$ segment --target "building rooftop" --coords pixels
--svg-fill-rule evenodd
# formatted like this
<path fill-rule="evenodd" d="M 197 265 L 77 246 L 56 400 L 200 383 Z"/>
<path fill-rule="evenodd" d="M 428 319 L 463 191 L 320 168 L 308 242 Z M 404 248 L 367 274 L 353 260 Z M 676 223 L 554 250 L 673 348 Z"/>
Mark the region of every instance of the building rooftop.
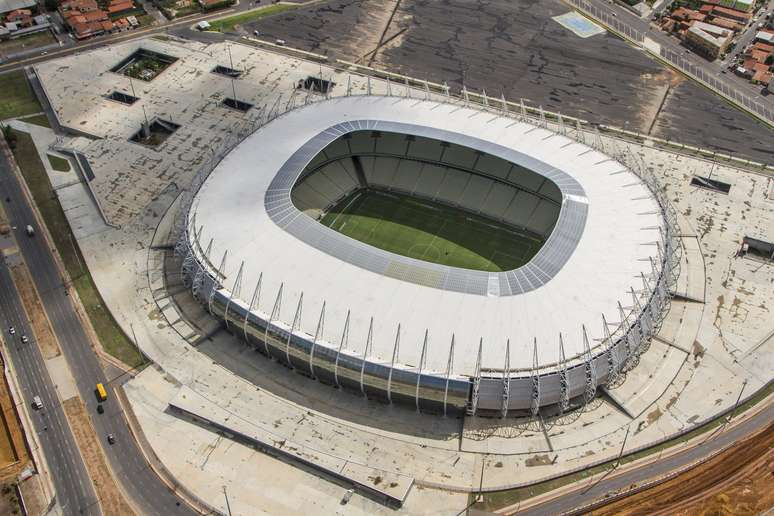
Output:
<path fill-rule="evenodd" d="M 747 12 L 742 12 L 738 10 L 725 7 L 721 6 L 713 6 L 711 10 L 712 13 L 718 15 L 726 15 L 736 19 L 737 18 L 742 18 L 748 20 L 752 19 L 752 14 Z"/>
<path fill-rule="evenodd" d="M 111 2 L 108 8 L 108 13 L 115 13 L 124 11 L 129 10 L 134 8 L 134 3 L 130 0 L 118 2 Z"/>
<path fill-rule="evenodd" d="M 741 28 L 741 24 L 733 20 L 725 18 L 719 17 L 714 17 L 709 23 L 724 29 L 735 31 L 739 30 Z"/>
<path fill-rule="evenodd" d="M 769 85 L 771 82 L 772 76 L 772 72 L 765 70 L 758 70 L 757 67 L 755 73 L 752 78 L 752 81 L 762 84 Z"/>
<path fill-rule="evenodd" d="M 712 24 L 699 21 L 695 21 L 692 25 L 692 27 L 703 31 L 715 37 L 722 39 L 732 35 L 731 31 L 726 28 L 720 27 Z"/>
<path fill-rule="evenodd" d="M 0 0 L 0 13 L 4 13 L 16 10 L 35 6 L 37 2 L 34 0 Z"/>
<path fill-rule="evenodd" d="M 759 63 L 765 63 L 769 59 L 772 54 L 771 51 L 764 50 L 758 49 L 753 49 L 750 53 L 750 57 Z"/>

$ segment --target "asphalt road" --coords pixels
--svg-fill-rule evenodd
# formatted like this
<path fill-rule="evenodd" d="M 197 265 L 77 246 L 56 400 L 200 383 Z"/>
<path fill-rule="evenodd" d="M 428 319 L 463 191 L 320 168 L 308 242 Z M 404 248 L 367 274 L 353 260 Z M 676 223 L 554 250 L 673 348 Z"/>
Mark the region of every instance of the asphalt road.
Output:
<path fill-rule="evenodd" d="M 39 349 L 35 342 L 10 272 L 5 262 L 0 262 L 0 320 L 9 352 L 11 361 L 14 366 L 24 403 L 30 408 L 34 396 L 40 396 L 44 408 L 37 410 L 30 410 L 35 438 L 42 448 L 55 489 L 57 502 L 66 514 L 100 514 L 95 492 L 78 449 Z M 30 336 L 30 341 L 24 345 L 21 341 L 21 335 Z M 16 335 L 11 335 L 8 330 L 12 325 L 16 330 Z M 0 183 L 5 182 L 5 170 L 2 177 Z"/>
<path fill-rule="evenodd" d="M 187 38 L 206 42 L 212 40 L 222 41 L 223 37 L 220 33 L 204 33 L 190 28 L 200 21 L 229 16 L 255 8 L 250 0 L 241 0 L 240 3 L 230 8 L 203 14 L 195 14 L 171 21 L 126 32 L 100 36 L 79 41 L 73 39 L 65 35 L 59 37 L 66 42 L 62 47 L 47 50 L 44 54 L 40 52 L 30 52 L 21 57 L 12 59 L 6 62 L 0 61 L 0 73 L 16 70 L 22 67 L 92 49 L 104 47 L 123 42 L 151 36 L 157 34 L 171 33 Z M 165 19 L 153 6 L 146 3 L 145 7 L 156 20 Z M 296 4 L 298 0 L 286 0 Z M 268 5 L 264 0 L 263 5 Z"/>
<path fill-rule="evenodd" d="M 147 515 L 189 515 L 195 513 L 165 485 L 149 467 L 130 433 L 122 412 L 112 392 L 112 384 L 122 379 L 111 381 L 106 377 L 94 352 L 73 306 L 50 250 L 47 246 L 15 175 L 9 173 L 8 165 L 4 156 L 0 156 L 0 170 L 2 177 L 0 184 L 0 199 L 11 198 L 12 202 L 5 204 L 11 225 L 23 228 L 29 223 L 37 230 L 34 238 L 18 237 L 19 247 L 29 268 L 44 306 L 80 393 L 117 480 L 139 508 Z M 97 414 L 96 409 L 95 385 L 101 381 L 110 391 L 104 414 Z M 56 441 L 61 449 L 71 449 L 72 441 Z M 115 434 L 116 443 L 111 446 L 105 441 L 108 433 Z M 51 402 L 57 399 L 53 393 L 49 393 Z"/>
<path fill-rule="evenodd" d="M 521 515 L 555 515 L 573 511 L 603 498 L 607 493 L 625 490 L 633 484 L 639 485 L 651 479 L 660 477 L 701 459 L 732 443 L 743 439 L 761 429 L 765 428 L 774 422 L 774 405 L 770 404 L 755 415 L 739 424 L 728 428 L 708 438 L 701 444 L 684 450 L 668 457 L 635 469 L 616 475 L 612 475 L 597 483 L 593 480 L 579 485 L 578 489 L 539 505 L 519 511 L 517 507 L 512 507 Z"/>
<path fill-rule="evenodd" d="M 701 70 L 693 74 L 701 76 L 711 76 L 715 80 L 723 84 L 725 91 L 734 90 L 746 95 L 753 101 L 770 110 L 774 108 L 774 95 L 763 96 L 761 92 L 764 88 L 759 85 L 753 85 L 747 80 L 731 74 L 721 74 L 724 67 L 720 60 L 710 61 L 683 44 L 676 36 L 667 33 L 652 25 L 649 19 L 640 18 L 626 8 L 600 0 L 584 0 L 599 12 L 605 12 L 616 18 L 617 22 L 622 23 L 643 34 L 658 43 L 670 58 L 674 61 L 672 56 L 677 55 L 682 62 L 690 64 L 692 70 Z M 751 42 L 757 30 L 757 17 L 753 26 L 745 30 L 736 43 L 736 47 L 732 54 L 741 52 L 745 46 Z"/>

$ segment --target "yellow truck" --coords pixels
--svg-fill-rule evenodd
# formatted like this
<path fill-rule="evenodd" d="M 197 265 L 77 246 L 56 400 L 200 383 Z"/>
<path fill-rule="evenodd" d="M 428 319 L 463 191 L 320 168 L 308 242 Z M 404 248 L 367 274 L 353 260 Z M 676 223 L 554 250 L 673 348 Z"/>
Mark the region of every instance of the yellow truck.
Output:
<path fill-rule="evenodd" d="M 107 392 L 105 388 L 102 383 L 97 383 L 96 386 L 96 390 L 97 396 L 100 402 L 104 402 L 107 398 Z"/>

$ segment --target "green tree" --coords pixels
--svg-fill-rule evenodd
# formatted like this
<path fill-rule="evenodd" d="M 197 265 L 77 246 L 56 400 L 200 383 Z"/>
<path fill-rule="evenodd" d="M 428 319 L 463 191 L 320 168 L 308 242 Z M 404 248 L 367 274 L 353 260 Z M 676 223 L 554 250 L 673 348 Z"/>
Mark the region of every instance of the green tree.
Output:
<path fill-rule="evenodd" d="M 9 146 L 13 149 L 15 146 L 16 139 L 16 135 L 13 130 L 9 125 L 0 126 L 0 129 L 4 138 L 8 143 Z"/>

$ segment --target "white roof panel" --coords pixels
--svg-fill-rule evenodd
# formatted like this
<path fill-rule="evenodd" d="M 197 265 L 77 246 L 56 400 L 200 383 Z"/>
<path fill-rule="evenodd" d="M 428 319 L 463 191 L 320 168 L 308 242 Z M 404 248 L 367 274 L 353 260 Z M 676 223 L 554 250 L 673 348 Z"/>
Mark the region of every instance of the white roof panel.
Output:
<path fill-rule="evenodd" d="M 649 257 L 657 257 L 658 230 L 663 224 L 656 201 L 638 177 L 616 161 L 581 144 L 534 126 L 470 109 L 428 101 L 382 97 L 352 96 L 313 103 L 285 114 L 255 132 L 223 159 L 201 188 L 191 208 L 197 228 L 203 226 L 203 245 L 213 239 L 212 261 L 217 263 L 228 249 L 225 286 L 230 289 L 240 262 L 245 262 L 241 297 L 251 295 L 260 273 L 264 273 L 258 309 L 270 314 L 281 283 L 284 291 L 279 320 L 292 322 L 300 293 L 304 294 L 300 329 L 314 336 L 322 303 L 326 302 L 324 340 L 338 344 L 349 309 L 351 313 L 348 349 L 362 354 L 371 317 L 375 318 L 372 359 L 390 363 L 397 326 L 401 325 L 400 363 L 418 365 L 424 332 L 430 332 L 426 371 L 445 371 L 452 333 L 455 337 L 454 374 L 473 375 L 479 339 L 484 338 L 483 368 L 499 369 L 503 364 L 506 340 L 511 339 L 511 368 L 531 368 L 533 339 L 537 339 L 540 364 L 547 365 L 558 361 L 560 331 L 568 360 L 583 351 L 581 326 L 586 325 L 594 346 L 602 336 L 602 313 L 611 324 L 619 320 L 617 303 L 630 304 L 629 289 L 641 289 L 640 272 L 650 272 Z M 563 191 L 563 213 L 570 218 L 567 225 L 554 230 L 552 246 L 543 246 L 553 252 L 566 241 L 577 240 L 564 262 L 549 256 L 536 257 L 529 265 L 501 275 L 500 285 L 518 285 L 523 293 L 512 295 L 486 295 L 489 273 L 470 274 L 485 281 L 483 295 L 466 292 L 464 288 L 432 288 L 422 283 L 433 282 L 440 269 L 429 265 L 426 272 L 409 281 L 378 273 L 336 256 L 311 240 L 320 225 L 302 214 L 283 212 L 295 230 L 280 226 L 266 210 L 265 195 L 281 196 L 282 170 L 300 172 L 307 163 L 291 159 L 299 149 L 328 130 L 330 139 L 342 134 L 339 123 L 353 130 L 370 128 L 368 120 L 378 125 L 403 124 L 490 143 L 485 152 L 506 150 L 529 159 L 533 170 L 552 178 Z M 571 207 L 585 212 L 585 220 L 567 214 Z M 461 268 L 454 281 L 471 281 Z M 396 259 L 392 266 L 402 268 L 405 264 Z"/>

